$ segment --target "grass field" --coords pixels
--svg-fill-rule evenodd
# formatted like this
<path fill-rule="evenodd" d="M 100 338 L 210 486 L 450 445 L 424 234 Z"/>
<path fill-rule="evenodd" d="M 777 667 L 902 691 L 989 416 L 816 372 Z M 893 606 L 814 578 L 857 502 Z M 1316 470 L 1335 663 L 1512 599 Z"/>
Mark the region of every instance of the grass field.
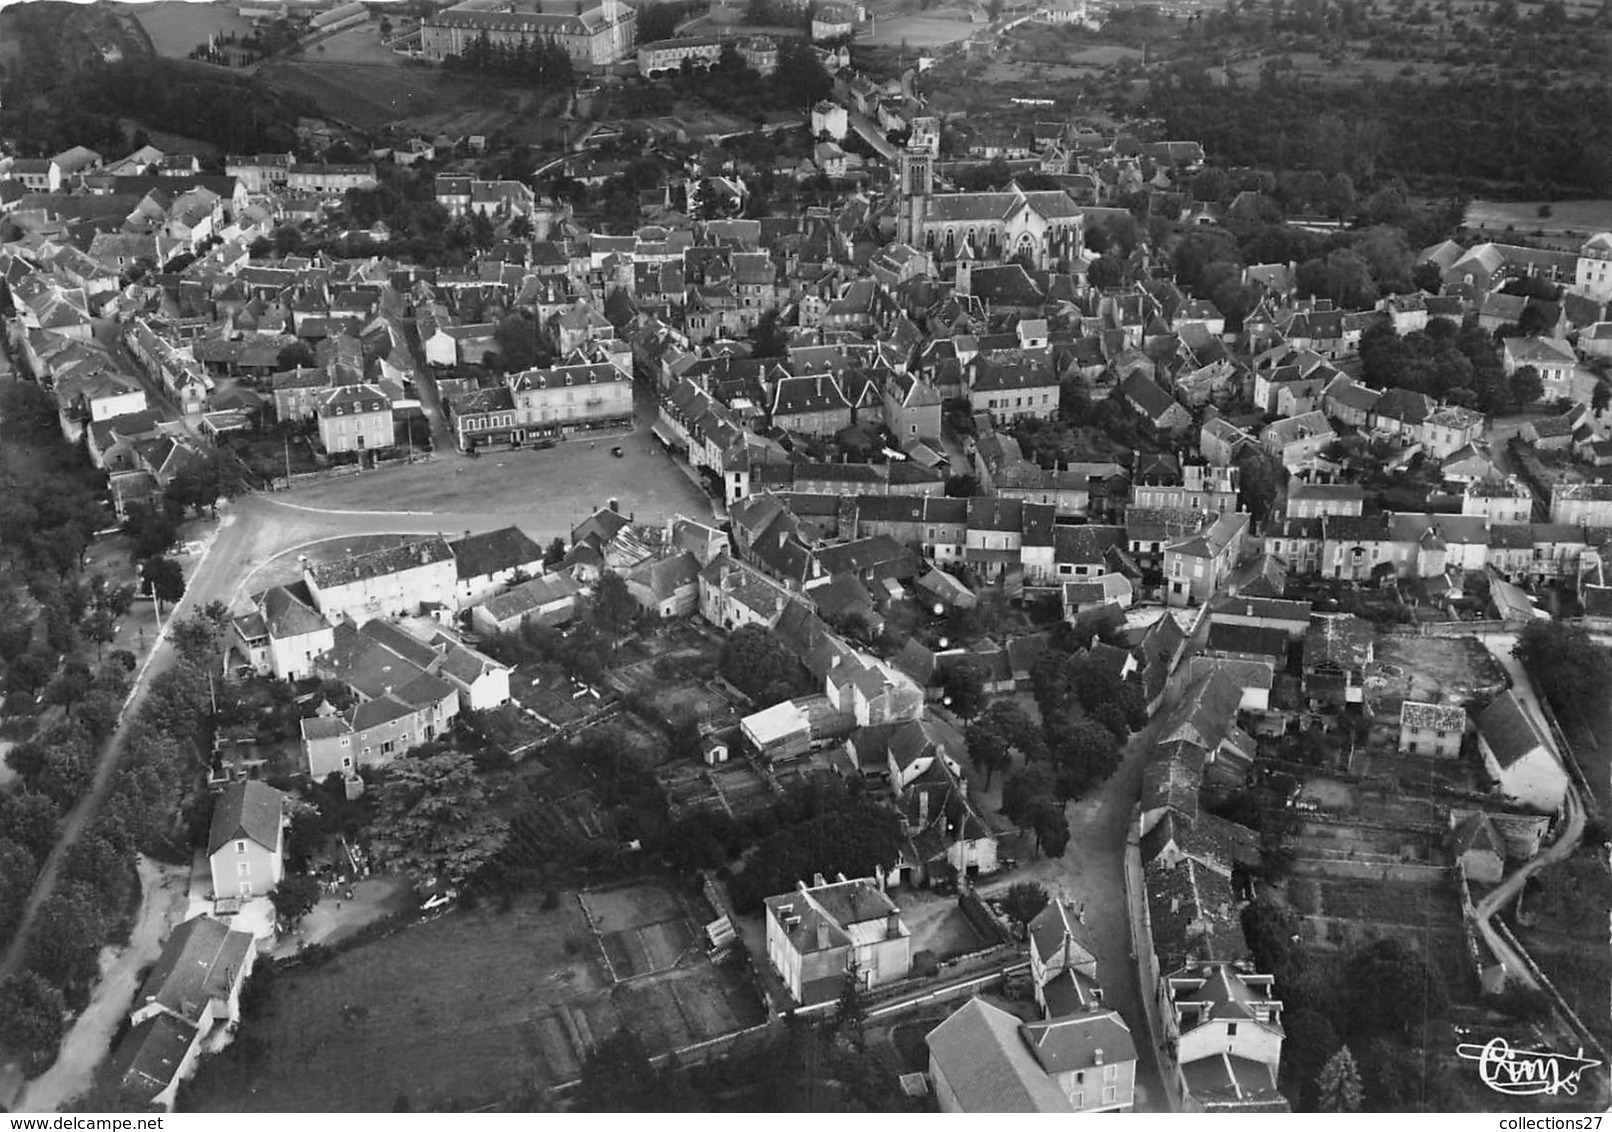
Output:
<path fill-rule="evenodd" d="M 387 1111 L 402 1097 L 417 1107 L 451 1100 L 471 1106 L 497 1102 L 526 1082 L 540 1088 L 576 1078 L 589 1049 L 626 1024 L 639 1033 L 652 1055 L 762 1022 L 764 1009 L 738 970 L 714 967 L 698 953 L 673 970 L 666 961 L 682 930 L 690 942 L 694 933 L 674 894 L 650 883 L 613 893 L 587 894 L 609 924 L 639 932 L 646 965 L 664 972 L 612 988 L 606 983 L 580 902 L 569 894 L 545 912 L 537 899 L 519 901 L 511 912 L 469 911 L 411 927 L 347 953 L 322 966 L 281 972 L 266 1012 L 247 1020 L 235 1045 L 204 1065 L 195 1082 L 191 1106 L 200 1111 Z"/>
<path fill-rule="evenodd" d="M 1473 201 L 1468 209 L 1464 225 L 1470 228 L 1483 228 L 1503 232 L 1509 227 L 1531 233 L 1540 229 L 1547 234 L 1588 235 L 1612 229 L 1612 199 L 1592 199 L 1548 202 L 1540 201 L 1513 202 Z M 1540 217 L 1540 207 L 1549 207 L 1549 217 Z"/>
<path fill-rule="evenodd" d="M 158 55 L 171 58 L 185 58 L 198 45 L 206 42 L 210 34 L 217 32 L 232 32 L 244 36 L 252 31 L 251 21 L 241 17 L 233 6 L 213 3 L 193 3 L 180 0 L 158 0 L 152 3 L 140 3 L 132 8 L 133 13 L 149 37 Z"/>
<path fill-rule="evenodd" d="M 856 42 L 871 45 L 897 45 L 904 42 L 913 49 L 943 45 L 968 38 L 979 26 L 971 23 L 966 11 L 960 10 L 934 10 L 920 14 L 895 16 L 877 21 L 872 35 Z"/>

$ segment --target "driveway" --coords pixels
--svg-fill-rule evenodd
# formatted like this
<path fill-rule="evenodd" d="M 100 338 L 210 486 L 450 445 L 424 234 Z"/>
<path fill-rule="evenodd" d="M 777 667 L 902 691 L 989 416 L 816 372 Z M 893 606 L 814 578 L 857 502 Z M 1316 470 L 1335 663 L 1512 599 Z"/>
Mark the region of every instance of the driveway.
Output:
<path fill-rule="evenodd" d="M 144 969 L 158 958 L 164 941 L 185 910 L 187 872 L 183 867 L 164 865 L 142 856 L 137 864 L 143 900 L 128 944 L 121 949 L 106 948 L 102 953 L 99 978 L 89 1002 L 65 1036 L 57 1060 L 44 1074 L 28 1083 L 17 1104 L 18 1112 L 55 1112 L 92 1087 L 98 1067 L 109 1053 L 112 1038 L 128 1013 Z"/>

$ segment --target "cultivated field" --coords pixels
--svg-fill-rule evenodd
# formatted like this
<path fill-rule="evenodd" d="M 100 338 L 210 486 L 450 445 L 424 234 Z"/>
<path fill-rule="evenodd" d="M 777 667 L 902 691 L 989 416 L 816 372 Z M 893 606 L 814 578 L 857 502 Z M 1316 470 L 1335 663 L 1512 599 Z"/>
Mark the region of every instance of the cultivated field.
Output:
<path fill-rule="evenodd" d="M 181 0 L 157 0 L 157 2 L 135 4 L 130 10 L 148 35 L 157 54 L 168 58 L 184 58 L 200 44 L 204 44 L 212 33 L 234 33 L 245 37 L 252 31 L 251 21 L 240 16 L 234 6 L 214 3 L 192 3 Z"/>
<path fill-rule="evenodd" d="M 711 966 L 699 945 L 676 947 L 676 932 L 694 932 L 675 895 L 650 883 L 608 894 L 585 894 L 622 931 L 639 931 L 643 956 L 658 974 L 613 987 L 599 960 L 598 945 L 578 897 L 564 894 L 554 910 L 543 911 L 536 899 L 520 901 L 511 912 L 467 911 L 412 927 L 339 956 L 323 966 L 281 972 L 267 1012 L 249 1020 L 235 1046 L 204 1066 L 197 1078 L 192 1106 L 198 1111 L 386 1111 L 404 1097 L 416 1108 L 452 1100 L 470 1107 L 497 1102 L 524 1084 L 541 1088 L 576 1078 L 591 1047 L 629 1024 L 655 1055 L 763 1021 L 762 1005 L 738 968 Z M 657 918 L 676 908 L 674 920 Z"/>

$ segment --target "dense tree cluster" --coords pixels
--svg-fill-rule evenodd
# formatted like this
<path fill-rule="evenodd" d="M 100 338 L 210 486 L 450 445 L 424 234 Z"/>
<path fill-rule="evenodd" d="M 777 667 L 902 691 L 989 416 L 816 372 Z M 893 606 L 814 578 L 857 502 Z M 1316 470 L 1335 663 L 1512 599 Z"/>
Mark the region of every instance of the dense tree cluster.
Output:
<path fill-rule="evenodd" d="M 1425 187 L 1443 188 L 1457 184 L 1502 183 L 1521 186 L 1529 196 L 1546 189 L 1565 194 L 1606 195 L 1612 188 L 1612 92 L 1599 82 L 1536 83 L 1528 70 L 1456 76 L 1434 84 L 1403 77 L 1344 84 L 1267 65 L 1256 84 L 1213 84 L 1200 63 L 1178 67 L 1151 85 L 1152 111 L 1164 118 L 1171 136 L 1196 138 L 1228 165 L 1346 171 L 1358 178 L 1396 174 Z"/>
<path fill-rule="evenodd" d="M 1446 319 L 1431 319 L 1425 331 L 1413 331 L 1401 337 L 1389 326 L 1373 325 L 1362 335 L 1359 350 L 1362 376 L 1367 383 L 1380 388 L 1399 386 L 1489 413 L 1509 412 L 1539 395 L 1539 381 L 1535 373 L 1532 386 L 1506 378 L 1491 336 L 1470 319 L 1459 327 Z"/>
<path fill-rule="evenodd" d="M 447 56 L 443 62 L 447 70 L 510 80 L 542 87 L 570 86 L 574 79 L 573 65 L 567 51 L 551 38 L 529 40 L 523 36 L 513 47 L 500 41 L 494 42 L 485 31 L 467 45 L 463 54 Z"/>
<path fill-rule="evenodd" d="M 1605 648 L 1595 643 L 1584 628 L 1553 621 L 1533 621 L 1522 629 L 1512 653 L 1526 668 L 1533 682 L 1555 710 L 1575 717 L 1588 710 L 1588 706 L 1603 702 L 1608 683 L 1612 676 L 1612 657 Z"/>
<path fill-rule="evenodd" d="M 1421 1103 L 1435 1111 L 1452 1105 L 1456 1095 L 1418 1073 L 1419 1051 L 1435 1038 L 1434 1026 L 1448 1014 L 1450 999 L 1444 976 L 1422 952 L 1391 936 L 1362 946 L 1349 953 L 1341 966 L 1311 963 L 1300 943 L 1296 914 L 1265 895 L 1244 907 L 1242 926 L 1258 969 L 1275 975 L 1277 991 L 1285 1004 L 1282 1085 L 1297 1107 L 1310 1111 L 1352 1103 L 1366 1111 L 1395 1111 Z M 1349 1069 L 1337 1056 L 1340 1048 L 1350 1048 L 1356 1080 L 1351 1086 Z"/>
<path fill-rule="evenodd" d="M 767 707 L 810 690 L 807 675 L 796 657 L 768 631 L 758 626 L 746 625 L 729 634 L 724 642 L 718 669 L 723 677 L 752 699 L 758 709 Z"/>
<path fill-rule="evenodd" d="M 848 877 L 867 876 L 899 859 L 902 843 L 901 820 L 894 811 L 869 802 L 853 801 L 776 833 L 761 842 L 732 882 L 732 892 L 739 911 L 754 911 L 766 897 L 792 890 L 798 880 L 810 881 L 817 872 L 829 877 L 841 872 Z"/>

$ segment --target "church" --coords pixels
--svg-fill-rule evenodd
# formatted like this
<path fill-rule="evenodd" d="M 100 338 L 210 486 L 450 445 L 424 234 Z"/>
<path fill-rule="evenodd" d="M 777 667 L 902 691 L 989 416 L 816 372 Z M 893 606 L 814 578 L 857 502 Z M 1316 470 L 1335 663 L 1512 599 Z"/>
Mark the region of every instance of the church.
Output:
<path fill-rule="evenodd" d="M 1061 191 L 1026 191 L 1013 184 L 1007 190 L 988 192 L 934 193 L 933 189 L 933 157 L 925 150 L 908 149 L 900 155 L 898 239 L 932 254 L 937 262 L 965 259 L 985 261 L 1022 261 L 1039 270 L 1065 268 L 1082 253 L 1083 241 L 1083 212 L 1073 199 Z"/>

